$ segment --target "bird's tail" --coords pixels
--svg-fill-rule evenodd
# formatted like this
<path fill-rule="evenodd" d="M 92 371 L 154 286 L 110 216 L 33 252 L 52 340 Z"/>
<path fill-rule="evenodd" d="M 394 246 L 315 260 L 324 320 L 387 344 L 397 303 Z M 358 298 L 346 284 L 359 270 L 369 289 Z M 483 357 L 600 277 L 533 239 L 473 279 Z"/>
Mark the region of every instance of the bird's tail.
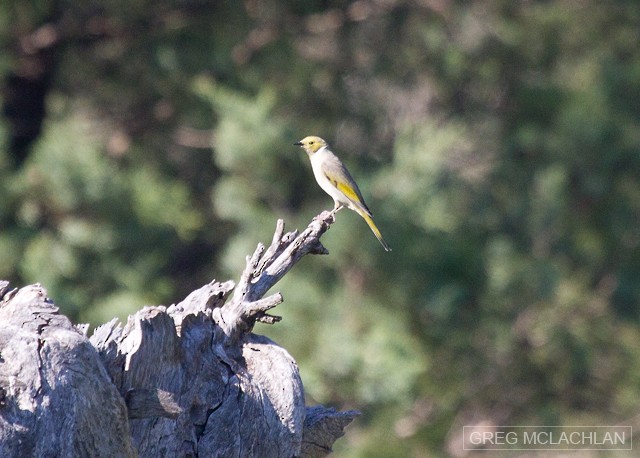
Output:
<path fill-rule="evenodd" d="M 382 245 L 385 251 L 391 251 L 391 249 L 387 242 L 384 239 L 380 231 L 375 223 L 373 219 L 370 215 L 363 211 L 359 211 L 360 214 L 366 222 L 376 237 Z"/>

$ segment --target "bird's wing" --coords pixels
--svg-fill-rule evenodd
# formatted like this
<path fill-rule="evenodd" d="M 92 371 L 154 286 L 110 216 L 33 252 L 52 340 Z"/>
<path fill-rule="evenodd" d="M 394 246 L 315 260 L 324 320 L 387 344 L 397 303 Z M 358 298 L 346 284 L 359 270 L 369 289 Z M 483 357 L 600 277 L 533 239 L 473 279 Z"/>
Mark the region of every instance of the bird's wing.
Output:
<path fill-rule="evenodd" d="M 322 172 L 328 180 L 356 206 L 361 208 L 366 213 L 371 216 L 371 213 L 367 206 L 361 193 L 355 181 L 340 160 L 333 154 L 329 154 L 321 165 Z"/>

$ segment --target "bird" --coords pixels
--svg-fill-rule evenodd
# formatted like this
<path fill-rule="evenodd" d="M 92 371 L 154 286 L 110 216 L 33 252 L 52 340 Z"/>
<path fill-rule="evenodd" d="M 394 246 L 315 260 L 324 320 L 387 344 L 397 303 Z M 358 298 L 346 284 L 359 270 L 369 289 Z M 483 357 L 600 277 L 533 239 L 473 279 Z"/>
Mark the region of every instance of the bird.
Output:
<path fill-rule="evenodd" d="M 387 252 L 392 250 L 383 237 L 373 219 L 373 215 L 367 206 L 361 193 L 355 181 L 340 159 L 330 150 L 326 141 L 318 136 L 308 136 L 293 144 L 301 147 L 309 157 L 315 178 L 322 189 L 334 199 L 334 207 L 330 214 L 334 215 L 345 206 L 359 214 L 365 221 L 373 233 Z"/>

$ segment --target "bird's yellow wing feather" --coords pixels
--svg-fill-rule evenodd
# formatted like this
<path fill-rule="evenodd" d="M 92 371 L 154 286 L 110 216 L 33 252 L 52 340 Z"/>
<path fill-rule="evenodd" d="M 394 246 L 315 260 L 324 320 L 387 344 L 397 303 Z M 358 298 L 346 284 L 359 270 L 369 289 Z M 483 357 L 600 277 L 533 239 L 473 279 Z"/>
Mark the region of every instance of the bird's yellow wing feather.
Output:
<path fill-rule="evenodd" d="M 347 183 L 341 182 L 336 182 L 335 185 L 347 198 L 352 201 L 362 204 L 363 202 L 357 191 L 351 186 Z"/>
<path fill-rule="evenodd" d="M 347 169 L 335 155 L 331 155 L 322 165 L 322 170 L 326 178 L 356 206 L 360 208 L 366 213 L 370 215 L 371 214 L 357 185 Z"/>

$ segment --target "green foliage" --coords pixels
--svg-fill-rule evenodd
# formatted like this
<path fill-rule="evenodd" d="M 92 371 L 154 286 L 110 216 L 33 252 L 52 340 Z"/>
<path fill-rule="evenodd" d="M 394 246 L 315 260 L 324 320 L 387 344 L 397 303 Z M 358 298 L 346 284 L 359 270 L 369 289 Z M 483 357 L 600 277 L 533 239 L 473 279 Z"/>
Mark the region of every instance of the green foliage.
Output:
<path fill-rule="evenodd" d="M 147 303 L 172 303 L 212 278 L 236 278 L 258 242 L 269 243 L 277 217 L 285 219 L 288 229 L 301 228 L 333 202 L 316 186 L 305 154 L 291 144 L 308 134 L 323 135 L 350 168 L 393 251 L 385 253 L 358 215 L 344 210 L 323 240 L 331 256 L 305 259 L 278 285 L 287 300 L 278 310 L 285 318 L 278 326 L 257 328 L 285 346 L 298 361 L 310 400 L 365 412 L 336 446 L 338 456 L 426 456 L 452 454 L 464 424 L 622 424 L 638 415 L 640 376 L 640 228 L 640 53 L 637 49 L 640 9 L 634 2 L 517 2 L 493 0 L 485 2 L 199 2 L 120 3 L 14 2 L 0 4 L 0 78 L 8 84 L 11 74 L 34 79 L 51 58 L 55 63 L 44 124 L 23 166 L 15 168 L 10 144 L 20 125 L 6 109 L 0 127 L 0 276 L 19 284 L 42 282 L 66 314 L 96 324 L 131 312 Z"/>

